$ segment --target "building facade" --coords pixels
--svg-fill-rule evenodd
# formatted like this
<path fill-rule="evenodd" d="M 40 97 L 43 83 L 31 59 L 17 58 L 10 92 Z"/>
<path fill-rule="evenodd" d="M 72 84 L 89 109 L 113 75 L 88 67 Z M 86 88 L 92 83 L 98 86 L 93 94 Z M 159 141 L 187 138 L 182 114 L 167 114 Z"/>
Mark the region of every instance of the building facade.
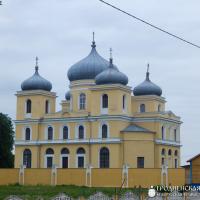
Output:
<path fill-rule="evenodd" d="M 119 71 L 118 67 L 114 65 L 112 57 L 108 61 L 99 55 L 96 49 L 95 41 L 93 41 L 90 54 L 85 58 L 73 65 L 68 72 L 68 77 L 70 82 L 69 89 L 61 103 L 61 110 L 56 112 L 56 93 L 51 91 L 52 87 L 51 83 L 39 75 L 37 59 L 34 75 L 22 83 L 21 90 L 16 93 L 17 103 L 15 149 L 15 167 L 18 168 L 23 164 L 28 168 L 50 168 L 55 165 L 60 168 L 84 168 L 90 166 L 96 168 L 122 168 L 125 164 L 131 168 L 159 168 L 166 164 L 170 168 L 177 168 L 180 164 L 180 117 L 176 116 L 173 112 L 164 110 L 166 101 L 162 96 L 162 91 L 160 87 L 150 81 L 149 72 L 147 69 L 146 80 L 133 89 L 128 85 L 128 79 L 126 75 Z"/>

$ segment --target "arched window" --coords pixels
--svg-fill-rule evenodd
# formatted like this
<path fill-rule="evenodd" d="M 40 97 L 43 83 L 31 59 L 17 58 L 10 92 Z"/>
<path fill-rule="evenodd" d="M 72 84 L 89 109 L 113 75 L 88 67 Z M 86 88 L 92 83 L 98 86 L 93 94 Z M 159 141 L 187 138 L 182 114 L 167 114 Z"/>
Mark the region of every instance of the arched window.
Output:
<path fill-rule="evenodd" d="M 63 139 L 68 139 L 69 135 L 68 137 L 68 128 L 69 127 L 65 126 L 63 128 Z"/>
<path fill-rule="evenodd" d="M 100 149 L 100 168 L 109 168 L 109 149 L 105 147 L 104 147 Z"/>
<path fill-rule="evenodd" d="M 122 103 L 122 107 L 124 111 L 126 108 L 126 95 L 123 95 Z"/>
<path fill-rule="evenodd" d="M 177 156 L 178 156 L 178 152 L 179 151 L 175 150 L 174 155 Z"/>
<path fill-rule="evenodd" d="M 31 129 L 30 128 L 26 128 L 25 131 L 25 140 L 30 140 L 31 138 Z"/>
<path fill-rule="evenodd" d="M 85 150 L 83 148 L 79 148 L 77 151 L 77 167 L 80 168 L 84 168 L 85 164 Z"/>
<path fill-rule="evenodd" d="M 165 153 L 165 149 L 162 149 L 161 155 L 162 154 L 164 157 Z"/>
<path fill-rule="evenodd" d="M 61 166 L 63 168 L 68 168 L 69 166 L 69 157 L 68 159 L 69 150 L 67 148 L 63 148 L 61 151 L 61 163 L 62 161 Z"/>
<path fill-rule="evenodd" d="M 54 150 L 50 148 L 49 147 L 46 151 L 46 167 L 48 168 L 52 168 L 53 166 L 53 162 Z"/>
<path fill-rule="evenodd" d="M 165 131 L 164 126 L 162 126 L 161 131 L 162 140 L 166 139 L 165 138 Z"/>
<path fill-rule="evenodd" d="M 61 154 L 69 154 L 69 152 L 68 148 L 64 148 L 61 150 Z"/>
<path fill-rule="evenodd" d="M 107 138 L 108 136 L 108 128 L 106 124 L 103 124 L 102 127 L 102 138 Z"/>
<path fill-rule="evenodd" d="M 31 106 L 32 103 L 30 99 L 29 98 L 26 102 L 26 113 L 31 113 L 31 109 L 32 105 Z"/>
<path fill-rule="evenodd" d="M 53 140 L 53 129 L 50 125 L 50 127 L 48 127 L 47 136 L 48 141 L 49 140 Z"/>
<path fill-rule="evenodd" d="M 106 94 L 105 93 L 102 97 L 102 108 L 108 108 L 108 95 Z"/>
<path fill-rule="evenodd" d="M 141 104 L 140 107 L 140 111 L 141 113 L 145 112 L 145 104 Z"/>
<path fill-rule="evenodd" d="M 78 138 L 80 139 L 84 139 L 84 128 L 81 124 L 78 129 Z"/>
<path fill-rule="evenodd" d="M 85 109 L 86 105 L 85 107 L 86 101 L 86 95 L 83 93 L 81 93 L 79 99 L 79 106 L 80 110 L 85 110 Z"/>
<path fill-rule="evenodd" d="M 162 111 L 161 110 L 161 105 L 159 103 L 158 108 L 158 112 Z"/>
<path fill-rule="evenodd" d="M 50 105 L 49 100 L 46 100 L 45 103 L 45 112 L 46 114 L 50 112 Z"/>
<path fill-rule="evenodd" d="M 174 141 L 177 141 L 177 132 L 175 128 L 174 131 Z"/>
<path fill-rule="evenodd" d="M 170 148 L 168 151 L 168 155 L 171 156 L 172 154 L 172 152 Z"/>
<path fill-rule="evenodd" d="M 23 165 L 27 166 L 25 167 L 27 168 L 31 168 L 32 154 L 30 149 L 25 149 L 23 153 Z"/>

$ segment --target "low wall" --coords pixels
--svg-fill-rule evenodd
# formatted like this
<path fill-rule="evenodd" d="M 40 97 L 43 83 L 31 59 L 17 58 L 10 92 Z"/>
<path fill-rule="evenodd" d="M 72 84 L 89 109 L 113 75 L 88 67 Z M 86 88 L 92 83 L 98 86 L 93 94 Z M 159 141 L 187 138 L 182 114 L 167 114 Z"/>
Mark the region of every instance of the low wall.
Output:
<path fill-rule="evenodd" d="M 148 188 L 152 185 L 160 185 L 165 184 L 169 185 L 180 186 L 185 184 L 185 169 L 181 168 L 177 169 L 167 169 L 167 176 L 162 174 L 162 169 L 149 168 L 139 169 L 131 168 L 127 170 L 115 168 L 116 169 L 97 169 L 93 168 L 89 169 L 69 169 L 26 169 L 22 170 L 18 169 L 0 169 L 0 185 L 5 185 L 18 183 L 24 185 L 39 185 L 37 184 L 46 185 L 73 185 L 95 187 L 121 187 L 123 183 L 123 187 L 139 187 Z"/>

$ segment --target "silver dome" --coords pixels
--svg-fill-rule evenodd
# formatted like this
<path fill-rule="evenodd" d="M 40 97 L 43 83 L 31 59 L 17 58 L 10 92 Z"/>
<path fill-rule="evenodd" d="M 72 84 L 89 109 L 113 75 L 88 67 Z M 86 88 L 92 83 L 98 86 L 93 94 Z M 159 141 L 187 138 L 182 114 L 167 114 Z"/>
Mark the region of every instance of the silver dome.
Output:
<path fill-rule="evenodd" d="M 28 90 L 40 90 L 51 91 L 52 87 L 52 86 L 51 82 L 50 82 L 39 75 L 37 63 L 37 57 L 36 60 L 36 64 L 35 71 L 34 75 L 27 79 L 23 82 L 22 81 L 21 88 L 23 91 Z"/>
<path fill-rule="evenodd" d="M 120 84 L 127 85 L 128 81 L 128 77 L 126 75 L 114 68 L 112 61 L 112 57 L 110 60 L 109 68 L 106 69 L 95 77 L 95 82 L 97 85 L 106 84 Z"/>
<path fill-rule="evenodd" d="M 70 81 L 81 80 L 90 79 L 94 79 L 96 76 L 97 75 L 109 67 L 109 63 L 107 60 L 100 56 L 96 50 L 96 46 L 94 40 L 92 44 L 92 49 L 89 55 L 85 58 L 73 65 L 72 65 L 68 71 L 68 78 Z M 115 66 L 114 66 L 115 68 L 117 67 Z"/>
<path fill-rule="evenodd" d="M 69 90 L 67 93 L 66 91 L 65 98 L 66 100 L 70 100 L 71 96 L 70 91 Z"/>
<path fill-rule="evenodd" d="M 149 73 L 147 70 L 146 77 L 145 81 L 140 84 L 134 88 L 133 92 L 135 96 L 148 95 L 154 95 L 161 96 L 162 94 L 162 89 L 158 86 L 152 82 L 151 81 L 149 78 Z"/>

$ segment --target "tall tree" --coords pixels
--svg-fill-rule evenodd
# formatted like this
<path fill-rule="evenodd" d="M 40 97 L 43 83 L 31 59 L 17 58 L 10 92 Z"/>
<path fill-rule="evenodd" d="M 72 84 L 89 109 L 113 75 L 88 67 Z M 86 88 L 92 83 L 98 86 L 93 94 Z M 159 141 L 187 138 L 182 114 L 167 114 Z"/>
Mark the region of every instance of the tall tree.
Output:
<path fill-rule="evenodd" d="M 12 168 L 14 165 L 14 157 L 12 152 L 13 148 L 14 140 L 14 132 L 11 118 L 10 118 L 6 115 L 2 113 L 0 113 L 0 168 Z"/>

